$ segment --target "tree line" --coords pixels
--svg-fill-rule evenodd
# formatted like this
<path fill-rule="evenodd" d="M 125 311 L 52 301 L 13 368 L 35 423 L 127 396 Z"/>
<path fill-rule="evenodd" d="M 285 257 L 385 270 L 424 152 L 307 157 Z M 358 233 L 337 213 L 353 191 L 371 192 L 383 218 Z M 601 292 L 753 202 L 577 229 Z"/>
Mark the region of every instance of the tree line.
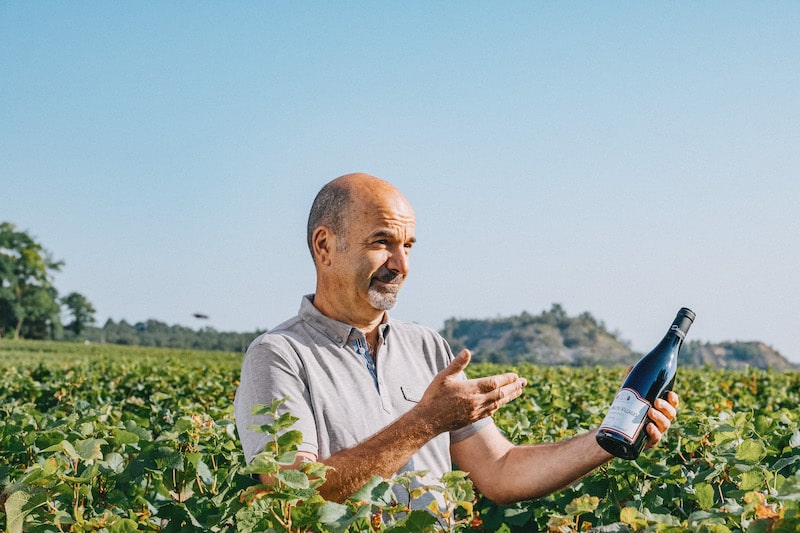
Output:
<path fill-rule="evenodd" d="M 52 254 L 26 232 L 18 230 L 10 221 L 0 224 L 0 337 L 40 339 L 75 340 L 114 344 L 242 352 L 260 332 L 221 332 L 209 327 L 197 330 L 152 320 L 131 324 L 123 320 L 116 322 L 110 319 L 101 327 L 95 327 L 94 306 L 83 294 L 73 292 L 61 297 L 53 284 L 53 274 L 63 268 L 64 262 L 53 259 Z M 525 312 L 517 316 L 484 320 L 451 318 L 446 321 L 442 333 L 455 351 L 469 346 L 476 361 L 503 363 L 531 362 L 546 365 L 629 365 L 640 357 L 617 332 L 609 332 L 604 323 L 586 312 L 571 318 L 560 304 L 553 304 L 551 309 L 535 316 Z M 733 368 L 750 366 L 760 368 L 793 369 L 798 367 L 762 342 L 726 342 L 714 344 L 693 341 L 686 344 L 681 353 L 682 362 L 691 366 L 708 365 Z M 69 320 L 62 325 L 62 313 Z"/>
<path fill-rule="evenodd" d="M 81 334 L 87 326 L 93 323 L 95 310 L 90 301 L 81 293 L 73 292 L 61 297 L 53 284 L 53 274 L 61 270 L 65 262 L 53 259 L 52 254 L 26 232 L 19 230 L 11 222 L 2 222 L 0 226 L 0 337 L 43 339 L 54 339 L 63 336 L 65 329 L 76 336 Z M 61 319 L 62 309 L 72 320 L 63 326 Z"/>
<path fill-rule="evenodd" d="M 196 350 L 222 351 L 243 353 L 255 337 L 264 331 L 243 332 L 222 332 L 210 327 L 206 327 L 196 330 L 178 325 L 171 325 L 152 319 L 142 322 L 131 324 L 124 320 L 117 322 L 110 319 L 101 327 L 87 327 L 82 336 L 85 341 L 112 344 L 172 348 L 182 348 Z"/>
<path fill-rule="evenodd" d="M 50 252 L 27 232 L 20 230 L 11 222 L 3 222 L 0 226 L 0 338 L 31 339 L 75 340 L 113 344 L 243 352 L 259 332 L 221 332 L 209 327 L 197 330 L 177 325 L 169 325 L 153 319 L 132 324 L 123 320 L 116 322 L 110 319 L 101 327 L 95 327 L 95 309 L 89 298 L 74 291 L 61 297 L 54 285 L 52 276 L 64 266 L 64 261 L 55 260 Z M 62 315 L 67 318 L 66 325 L 62 321 Z"/>

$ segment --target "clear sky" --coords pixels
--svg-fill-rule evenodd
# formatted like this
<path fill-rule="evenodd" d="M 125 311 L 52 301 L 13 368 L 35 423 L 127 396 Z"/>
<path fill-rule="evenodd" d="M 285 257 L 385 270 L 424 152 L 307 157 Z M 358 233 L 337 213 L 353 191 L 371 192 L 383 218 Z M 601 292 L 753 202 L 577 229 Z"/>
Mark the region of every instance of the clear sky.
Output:
<path fill-rule="evenodd" d="M 133 323 L 149 319 L 228 331 L 250 331 L 273 326 L 296 312 L 302 294 L 314 292 L 314 273 L 305 242 L 305 221 L 314 194 L 328 180 L 353 170 L 371 173 L 396 183 L 417 209 L 417 244 L 412 253 L 412 271 L 393 316 L 441 329 L 446 318 L 486 318 L 540 312 L 559 302 L 571 316 L 588 311 L 642 352 L 657 342 L 681 305 L 698 312 L 690 340 L 761 340 L 800 363 L 800 2 L 33 2 L 0 0 L 0 218 L 28 231 L 66 265 L 54 280 L 61 295 L 76 290 L 93 301 L 100 326 L 109 318 Z M 210 315 L 206 322 L 191 317 L 195 311 Z"/>

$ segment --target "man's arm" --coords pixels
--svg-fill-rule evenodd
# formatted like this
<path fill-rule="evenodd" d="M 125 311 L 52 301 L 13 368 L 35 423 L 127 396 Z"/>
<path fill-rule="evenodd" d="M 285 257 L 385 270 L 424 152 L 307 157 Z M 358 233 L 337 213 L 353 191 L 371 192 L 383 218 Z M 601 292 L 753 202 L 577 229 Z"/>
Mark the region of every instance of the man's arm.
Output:
<path fill-rule="evenodd" d="M 459 379 L 459 375 L 470 361 L 470 353 L 465 350 L 455 357 L 449 366 L 437 374 L 416 406 L 392 423 L 371 437 L 350 448 L 335 453 L 329 457 L 320 459 L 307 452 L 299 453 L 296 465 L 305 460 L 319 461 L 334 468 L 327 473 L 326 480 L 319 492 L 325 499 L 341 502 L 365 484 L 372 476 L 377 475 L 388 478 L 400 470 L 421 447 L 441 433 L 458 429 L 492 414 L 499 408 L 520 395 L 526 382 L 514 373 L 510 373 L 470 380 Z M 262 477 L 263 483 L 269 483 L 269 477 Z"/>
<path fill-rule="evenodd" d="M 461 470 L 467 471 L 476 487 L 488 498 L 501 505 L 541 497 L 565 488 L 614 457 L 597 444 L 594 430 L 560 442 L 518 446 L 511 444 L 500 432 L 493 423 L 469 438 L 451 445 L 452 458 Z M 675 416 L 679 397 L 673 392 L 669 392 L 668 401 L 656 400 L 655 405 L 647 414 L 654 422 L 648 424 L 649 447 L 657 444 Z"/>

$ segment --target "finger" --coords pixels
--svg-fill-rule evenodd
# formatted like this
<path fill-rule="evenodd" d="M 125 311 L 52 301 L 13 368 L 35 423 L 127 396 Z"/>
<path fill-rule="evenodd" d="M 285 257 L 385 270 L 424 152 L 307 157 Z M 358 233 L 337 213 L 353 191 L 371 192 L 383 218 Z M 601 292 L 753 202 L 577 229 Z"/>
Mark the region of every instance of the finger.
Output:
<path fill-rule="evenodd" d="M 659 411 L 670 421 L 674 420 L 676 418 L 677 414 L 676 408 L 670 403 L 666 400 L 659 398 L 654 401 L 653 407 Z"/>
<path fill-rule="evenodd" d="M 673 391 L 668 391 L 667 398 L 666 398 L 669 403 L 676 409 L 679 407 L 679 398 L 678 394 Z"/>
<path fill-rule="evenodd" d="M 504 405 L 517 398 L 521 395 L 526 384 L 526 380 L 523 378 L 518 378 L 518 379 L 504 386 L 499 389 L 500 396 L 498 400 L 500 406 Z"/>
<path fill-rule="evenodd" d="M 652 422 L 646 425 L 646 430 L 649 438 L 648 441 L 648 446 L 652 447 L 658 444 L 662 438 L 663 434 Z"/>
<path fill-rule="evenodd" d="M 459 374 L 467 367 L 471 359 L 471 354 L 469 350 L 463 348 L 451 362 L 442 372 L 445 375 L 450 376 Z"/>
<path fill-rule="evenodd" d="M 502 386 L 497 387 L 484 393 L 482 403 L 480 410 L 482 416 L 491 416 L 502 407 L 518 397 L 522 394 L 526 380 L 513 374 L 505 374 L 498 376 L 493 376 L 495 382 L 502 378 L 514 377 L 513 381 L 511 381 Z"/>
<path fill-rule="evenodd" d="M 515 373 L 504 373 L 480 378 L 472 379 L 473 384 L 477 386 L 478 390 L 483 393 L 489 394 L 502 389 L 504 387 L 512 385 L 518 388 L 523 380 Z"/>
<path fill-rule="evenodd" d="M 670 428 L 671 424 L 671 419 L 662 411 L 653 407 L 648 410 L 648 416 L 659 432 L 664 433 Z M 671 405 L 669 409 L 672 409 Z"/>

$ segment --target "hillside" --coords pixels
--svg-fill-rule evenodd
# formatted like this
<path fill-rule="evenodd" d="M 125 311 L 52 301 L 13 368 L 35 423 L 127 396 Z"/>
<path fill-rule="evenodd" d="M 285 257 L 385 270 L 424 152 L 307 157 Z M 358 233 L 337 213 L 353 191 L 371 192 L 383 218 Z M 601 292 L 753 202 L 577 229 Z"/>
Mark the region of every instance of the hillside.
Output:
<path fill-rule="evenodd" d="M 589 366 L 612 366 L 633 364 L 642 354 L 632 350 L 619 334 L 609 332 L 604 324 L 587 312 L 572 317 L 557 303 L 549 310 L 535 316 L 525 312 L 517 316 L 488 319 L 447 319 L 441 332 L 456 352 L 465 347 L 473 351 L 474 360 L 505 364 L 527 362 L 544 365 Z M 88 326 L 80 338 L 65 332 L 65 340 L 82 340 L 99 343 L 243 352 L 259 332 L 220 332 L 210 328 L 193 329 L 152 320 L 130 324 L 123 320 L 117 323 L 109 319 L 102 328 Z M 800 370 L 779 353 L 762 342 L 725 342 L 713 344 L 692 340 L 685 345 L 681 352 L 681 364 L 695 367 L 710 366 L 733 369 L 748 367 L 781 370 Z"/>
<path fill-rule="evenodd" d="M 567 365 L 571 366 L 594 365 L 608 366 L 634 363 L 639 357 L 629 346 L 607 331 L 605 325 L 586 312 L 576 317 L 569 317 L 560 305 L 554 304 L 551 309 L 537 316 L 524 312 L 519 316 L 481 320 L 447 319 L 442 333 L 455 351 L 468 347 L 473 353 L 475 360 L 502 363 L 528 362 L 547 365 Z"/>
<path fill-rule="evenodd" d="M 793 364 L 775 350 L 762 342 L 755 341 L 745 342 L 702 343 L 698 341 L 690 341 L 683 347 L 680 357 L 683 363 L 692 366 L 704 366 L 709 365 L 722 368 L 733 369 L 739 369 L 747 367 L 753 367 L 763 369 L 771 368 L 777 370 L 798 370 L 798 365 Z"/>
<path fill-rule="evenodd" d="M 536 364 L 578 366 L 592 365 L 609 366 L 633 364 L 642 354 L 632 350 L 628 344 L 606 329 L 605 324 L 586 312 L 571 318 L 559 304 L 554 304 L 550 310 L 535 316 L 525 312 L 517 316 L 481 320 L 448 318 L 441 332 L 456 352 L 465 347 L 472 351 L 474 360 L 501 363 L 531 362 Z M 751 367 L 764 369 L 795 370 L 799 367 L 762 342 L 726 342 L 714 344 L 689 341 L 682 349 L 680 358 L 683 365 L 697 367 L 709 365 L 720 368 L 738 368 Z"/>

